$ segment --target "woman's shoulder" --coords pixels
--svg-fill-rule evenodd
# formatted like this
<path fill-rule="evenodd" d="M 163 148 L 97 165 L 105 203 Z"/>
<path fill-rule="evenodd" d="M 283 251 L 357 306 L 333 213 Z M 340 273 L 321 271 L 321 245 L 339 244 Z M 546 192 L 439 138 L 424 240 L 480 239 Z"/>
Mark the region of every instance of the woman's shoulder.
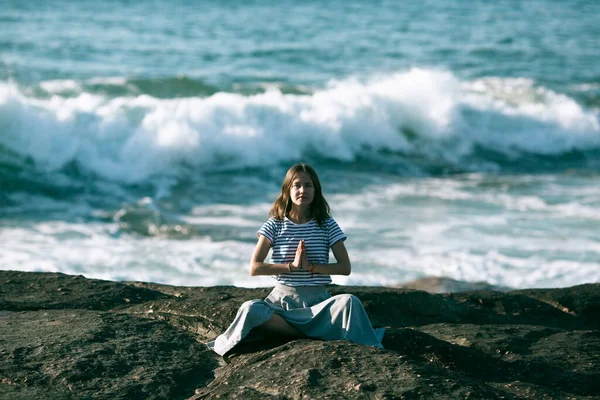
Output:
<path fill-rule="evenodd" d="M 328 230 L 331 232 L 336 232 L 341 231 L 341 227 L 339 225 L 333 217 L 329 216 L 323 222 L 323 226 Z"/>
<path fill-rule="evenodd" d="M 257 233 L 257 235 L 262 235 L 267 237 L 273 244 L 281 230 L 281 221 L 275 218 L 269 217 L 269 219 L 262 224 Z"/>
<path fill-rule="evenodd" d="M 273 228 L 280 224 L 282 222 L 273 217 L 270 217 L 262 224 L 261 229 L 268 228 Z"/>
<path fill-rule="evenodd" d="M 333 217 L 329 216 L 328 216 L 324 218 L 323 223 L 329 226 L 332 224 L 337 224 L 337 223 Z"/>
<path fill-rule="evenodd" d="M 330 216 L 326 217 L 320 221 L 314 220 L 316 225 L 318 225 L 320 229 L 326 230 L 330 230 L 333 227 L 337 226 L 337 225 L 336 221 Z"/>

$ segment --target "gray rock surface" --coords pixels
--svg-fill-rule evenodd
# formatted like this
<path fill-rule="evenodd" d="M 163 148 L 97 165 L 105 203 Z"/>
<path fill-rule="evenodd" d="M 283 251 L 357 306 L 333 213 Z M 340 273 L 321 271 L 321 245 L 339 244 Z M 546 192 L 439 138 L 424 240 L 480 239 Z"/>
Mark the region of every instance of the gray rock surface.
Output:
<path fill-rule="evenodd" d="M 433 398 L 514 399 L 600 399 L 600 283 L 561 289 L 544 289 L 501 292 L 482 290 L 440 294 L 404 288 L 362 287 L 330 287 L 331 294 L 352 293 L 361 299 L 375 327 L 387 326 L 383 350 L 342 341 L 294 340 L 275 338 L 239 345 L 223 359 L 202 345 L 226 328 L 243 301 L 265 297 L 269 290 L 228 287 L 181 287 L 137 282 L 125 283 L 101 281 L 60 274 L 0 271 L 0 399 L 207 399 L 218 398 L 245 399 L 425 399 Z"/>

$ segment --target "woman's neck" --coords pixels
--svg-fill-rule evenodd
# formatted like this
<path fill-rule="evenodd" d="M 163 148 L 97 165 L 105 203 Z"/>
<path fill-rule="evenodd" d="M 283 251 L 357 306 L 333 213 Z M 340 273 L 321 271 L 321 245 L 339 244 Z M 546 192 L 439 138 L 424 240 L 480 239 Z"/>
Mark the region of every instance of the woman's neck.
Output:
<path fill-rule="evenodd" d="M 311 218 L 309 213 L 309 209 L 301 209 L 296 207 L 292 207 L 292 209 L 288 212 L 287 216 L 292 222 L 302 224 L 310 221 Z"/>

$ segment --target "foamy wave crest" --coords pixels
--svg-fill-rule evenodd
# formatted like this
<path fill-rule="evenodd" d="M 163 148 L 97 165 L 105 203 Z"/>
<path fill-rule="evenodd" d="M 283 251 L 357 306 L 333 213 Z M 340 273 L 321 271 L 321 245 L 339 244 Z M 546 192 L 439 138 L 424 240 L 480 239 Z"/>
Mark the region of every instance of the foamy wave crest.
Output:
<path fill-rule="evenodd" d="M 421 168 L 440 165 L 449 170 L 485 170 L 502 168 L 497 159 L 489 160 L 477 151 L 491 151 L 507 160 L 518 160 L 522 153 L 556 156 L 574 151 L 585 152 L 600 150 L 600 125 L 597 111 L 586 109 L 567 96 L 536 85 L 533 81 L 495 78 L 463 82 L 449 72 L 418 69 L 366 81 L 350 80 L 329 83 L 328 87 L 309 94 L 285 94 L 276 88 L 250 96 L 223 91 L 204 98 L 196 97 L 161 99 L 147 95 L 111 97 L 84 92 L 70 98 L 56 94 L 44 99 L 27 96 L 12 84 L 0 83 L 0 147 L 33 160 L 38 169 L 55 170 L 75 161 L 81 168 L 111 180 L 126 182 L 141 182 L 153 176 L 178 175 L 185 171 L 265 167 L 309 157 L 332 159 L 347 162 L 364 159 L 401 162 Z"/>
<path fill-rule="evenodd" d="M 472 122 L 475 129 L 471 129 L 472 140 L 490 148 L 509 153 L 512 149 L 538 154 L 556 154 L 576 150 L 582 151 L 599 148 L 600 142 L 600 124 L 597 111 L 585 109 L 572 98 L 545 88 L 535 86 L 535 81 L 528 79 L 511 79 L 487 78 L 463 84 L 464 91 L 463 104 L 481 112 Z"/>

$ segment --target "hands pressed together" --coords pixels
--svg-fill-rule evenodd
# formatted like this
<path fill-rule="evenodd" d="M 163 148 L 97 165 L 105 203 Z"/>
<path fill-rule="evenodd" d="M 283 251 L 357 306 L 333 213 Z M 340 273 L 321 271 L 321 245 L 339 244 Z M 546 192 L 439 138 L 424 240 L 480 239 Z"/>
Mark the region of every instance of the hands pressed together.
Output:
<path fill-rule="evenodd" d="M 305 244 L 304 240 L 301 240 L 298 245 L 296 252 L 294 261 L 289 264 L 290 271 L 299 270 L 311 270 L 311 266 L 308 262 L 306 254 Z"/>

